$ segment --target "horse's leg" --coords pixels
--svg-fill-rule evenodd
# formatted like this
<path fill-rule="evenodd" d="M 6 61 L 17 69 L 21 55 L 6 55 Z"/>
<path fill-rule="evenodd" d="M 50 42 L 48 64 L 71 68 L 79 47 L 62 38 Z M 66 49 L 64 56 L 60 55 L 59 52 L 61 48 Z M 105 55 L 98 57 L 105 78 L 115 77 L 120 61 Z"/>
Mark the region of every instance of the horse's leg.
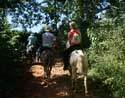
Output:
<path fill-rule="evenodd" d="M 50 78 L 52 66 L 50 65 L 48 65 L 46 69 L 47 78 L 49 79 Z"/>
<path fill-rule="evenodd" d="M 50 68 L 51 67 L 47 66 L 47 79 L 51 78 L 50 77 Z"/>
<path fill-rule="evenodd" d="M 71 77 L 72 79 L 76 79 L 77 77 L 76 69 L 77 71 L 76 66 L 75 64 L 70 66 L 72 67 L 71 70 L 72 71 L 71 74 L 72 76 Z"/>
<path fill-rule="evenodd" d="M 39 52 L 36 56 L 36 62 L 40 63 L 41 61 L 40 57 L 40 53 Z"/>
<path fill-rule="evenodd" d="M 27 46 L 26 54 L 27 60 L 27 64 L 31 64 L 30 53 L 30 51 L 28 47 Z"/>
<path fill-rule="evenodd" d="M 35 49 L 33 52 L 33 63 L 36 63 L 36 58 Z"/>
<path fill-rule="evenodd" d="M 36 55 L 35 60 L 36 64 L 38 61 L 38 55 Z"/>
<path fill-rule="evenodd" d="M 72 69 L 70 65 L 68 69 L 69 70 L 69 74 L 72 78 Z"/>
<path fill-rule="evenodd" d="M 31 59 L 32 57 L 32 64 L 34 64 L 34 56 L 33 53 Z"/>
<path fill-rule="evenodd" d="M 39 52 L 37 48 L 37 51 L 35 53 L 35 62 L 38 63 L 39 63 Z"/>
<path fill-rule="evenodd" d="M 41 53 L 38 53 L 37 58 L 38 58 L 38 62 L 41 63 L 40 54 Z"/>
<path fill-rule="evenodd" d="M 84 76 L 84 83 L 85 91 L 85 95 L 88 95 L 88 91 L 87 84 L 87 76 Z"/>
<path fill-rule="evenodd" d="M 49 77 L 49 66 L 47 66 L 47 71 L 46 69 L 47 77 L 48 79 Z"/>
<path fill-rule="evenodd" d="M 44 65 L 44 78 L 47 78 L 47 67 L 48 66 Z"/>
<path fill-rule="evenodd" d="M 88 65 L 88 61 L 86 53 L 84 53 L 85 55 L 83 58 L 82 62 L 84 66 L 83 69 L 84 74 L 83 72 L 84 76 L 84 83 L 85 91 L 85 95 L 88 95 L 88 91 L 87 82 L 87 77 Z"/>
<path fill-rule="evenodd" d="M 76 84 L 76 82 L 77 78 L 76 80 L 77 76 L 76 69 L 77 71 L 75 64 L 72 64 L 71 67 L 71 82 L 73 83 L 71 83 L 73 91 L 75 92 Z"/>
<path fill-rule="evenodd" d="M 35 56 L 36 57 L 35 53 L 33 53 L 33 63 L 37 63 L 36 62 Z"/>
<path fill-rule="evenodd" d="M 30 63 L 31 65 L 33 61 L 32 57 L 32 53 L 31 50 L 29 56 Z"/>

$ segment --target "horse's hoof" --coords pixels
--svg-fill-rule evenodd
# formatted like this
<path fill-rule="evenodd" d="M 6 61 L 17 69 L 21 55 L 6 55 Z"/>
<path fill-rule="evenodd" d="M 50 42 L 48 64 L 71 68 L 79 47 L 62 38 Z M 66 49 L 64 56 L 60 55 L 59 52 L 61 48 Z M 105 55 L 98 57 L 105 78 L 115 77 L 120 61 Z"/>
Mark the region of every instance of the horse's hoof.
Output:
<path fill-rule="evenodd" d="M 86 93 L 85 91 L 85 96 L 89 96 L 88 90 Z"/>

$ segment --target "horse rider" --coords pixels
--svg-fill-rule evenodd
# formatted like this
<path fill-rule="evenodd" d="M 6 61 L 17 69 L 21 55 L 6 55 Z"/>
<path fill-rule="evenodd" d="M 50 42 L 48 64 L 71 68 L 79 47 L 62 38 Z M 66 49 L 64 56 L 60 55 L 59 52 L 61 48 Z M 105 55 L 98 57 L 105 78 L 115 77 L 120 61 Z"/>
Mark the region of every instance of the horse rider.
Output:
<path fill-rule="evenodd" d="M 27 40 L 28 41 L 27 48 L 27 53 L 29 48 L 33 48 L 32 52 L 33 50 L 35 54 L 35 49 L 37 45 L 38 41 L 36 34 L 37 33 L 31 33 Z"/>
<path fill-rule="evenodd" d="M 75 50 L 83 49 L 82 48 L 80 44 L 81 42 L 81 34 L 77 27 L 77 24 L 75 22 L 71 22 L 69 23 L 70 29 L 70 31 L 68 33 L 68 42 L 67 40 L 68 47 L 64 50 L 63 57 L 64 66 L 63 70 L 68 70 L 69 62 L 69 60 L 71 52 L 73 52 Z M 78 38 L 74 38 L 76 37 L 76 34 Z"/>
<path fill-rule="evenodd" d="M 41 52 L 46 49 L 48 49 L 52 51 L 53 49 L 54 42 L 56 41 L 56 37 L 55 36 L 52 32 L 50 28 L 51 27 L 47 25 L 44 27 L 44 31 L 45 31 L 42 35 L 42 48 Z"/>
<path fill-rule="evenodd" d="M 35 33 L 31 33 L 27 40 L 28 42 L 27 46 L 36 45 L 37 45 L 37 40 L 38 42 L 37 37 Z"/>

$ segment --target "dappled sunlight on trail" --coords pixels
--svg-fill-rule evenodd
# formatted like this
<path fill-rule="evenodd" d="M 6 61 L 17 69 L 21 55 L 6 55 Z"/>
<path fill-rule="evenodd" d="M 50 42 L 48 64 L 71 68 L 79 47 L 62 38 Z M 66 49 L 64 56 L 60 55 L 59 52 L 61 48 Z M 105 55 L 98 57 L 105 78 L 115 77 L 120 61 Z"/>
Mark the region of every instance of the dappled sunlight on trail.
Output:
<path fill-rule="evenodd" d="M 51 80 L 50 78 L 47 82 L 47 80 L 43 78 L 43 67 L 40 65 L 35 65 L 31 66 L 29 70 L 30 74 L 31 76 L 32 74 L 32 77 L 30 81 L 28 79 L 28 84 L 26 84 L 25 95 L 28 98 L 29 96 L 29 98 L 31 97 L 40 98 L 38 97 L 43 98 L 67 98 L 68 95 L 69 97 L 70 83 L 68 73 L 68 71 L 66 72 L 63 71 L 63 67 L 61 66 L 55 65 L 57 66 L 53 66 L 51 74 Z"/>
<path fill-rule="evenodd" d="M 57 76 L 68 75 L 69 75 L 69 72 L 68 71 L 64 71 L 63 68 L 63 66 L 55 65 L 57 66 L 53 66 L 51 73 L 51 77 L 53 77 L 57 75 Z M 29 71 L 33 74 L 32 75 L 37 78 L 38 77 L 42 77 L 44 73 L 43 72 L 43 66 L 39 65 L 35 65 L 31 66 L 31 67 Z"/>
<path fill-rule="evenodd" d="M 51 73 L 51 78 L 49 79 L 44 78 L 43 75 L 44 74 L 43 70 L 44 70 L 42 65 L 35 64 L 31 65 L 28 65 L 24 67 L 25 69 L 25 71 L 22 77 L 18 82 L 18 84 L 17 86 L 10 95 L 11 97 L 6 97 L 9 98 L 101 98 L 99 97 L 94 96 L 92 95 L 94 94 L 90 94 L 93 96 L 86 96 L 83 94 L 83 88 L 80 84 L 80 91 L 82 91 L 82 93 L 72 93 L 71 84 L 70 75 L 68 71 L 64 71 L 63 68 L 63 64 L 61 63 L 56 63 L 53 67 Z"/>

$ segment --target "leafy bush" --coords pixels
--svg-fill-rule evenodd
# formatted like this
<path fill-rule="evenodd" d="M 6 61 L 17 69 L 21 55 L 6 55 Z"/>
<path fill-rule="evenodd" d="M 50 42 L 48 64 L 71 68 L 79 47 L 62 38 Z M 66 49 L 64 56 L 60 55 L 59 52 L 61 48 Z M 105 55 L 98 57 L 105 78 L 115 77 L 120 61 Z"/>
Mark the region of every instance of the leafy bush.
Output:
<path fill-rule="evenodd" d="M 112 92 L 114 98 L 125 98 L 125 92 L 124 94 L 125 88 L 125 65 L 124 67 L 125 61 L 125 30 L 125 26 L 123 22 L 122 23 L 114 24 L 114 22 L 110 20 L 104 23 L 97 25 L 94 26 L 88 29 L 88 33 L 90 38 L 92 42 L 92 44 L 89 50 L 89 60 L 92 67 L 89 72 L 89 75 L 96 79 L 97 78 L 101 80 L 103 84 L 108 86 Z"/>

